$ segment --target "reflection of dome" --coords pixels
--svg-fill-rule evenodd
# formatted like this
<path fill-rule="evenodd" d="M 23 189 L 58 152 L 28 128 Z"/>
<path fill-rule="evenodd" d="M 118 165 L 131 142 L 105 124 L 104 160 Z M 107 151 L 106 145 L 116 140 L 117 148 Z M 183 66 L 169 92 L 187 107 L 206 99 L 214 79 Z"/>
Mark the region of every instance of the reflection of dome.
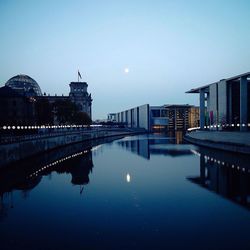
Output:
<path fill-rule="evenodd" d="M 26 93 L 30 92 L 30 91 L 34 90 L 35 94 L 35 95 L 40 96 L 42 95 L 41 89 L 36 81 L 30 77 L 29 76 L 20 74 L 13 77 L 8 80 L 5 85 L 10 87 L 15 90 L 19 91 L 23 91 Z"/>

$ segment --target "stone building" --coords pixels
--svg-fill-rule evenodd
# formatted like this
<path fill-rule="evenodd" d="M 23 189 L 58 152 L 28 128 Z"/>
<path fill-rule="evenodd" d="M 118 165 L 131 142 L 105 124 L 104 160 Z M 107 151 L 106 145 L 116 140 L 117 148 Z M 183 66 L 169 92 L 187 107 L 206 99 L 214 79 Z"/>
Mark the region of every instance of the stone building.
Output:
<path fill-rule="evenodd" d="M 21 91 L 18 92 L 8 86 L 5 86 L 0 88 L 0 126 L 9 125 L 20 125 L 18 124 L 33 125 L 35 122 L 35 101 L 33 97 L 26 96 L 21 93 Z"/>
<path fill-rule="evenodd" d="M 78 108 L 78 110 L 84 112 L 88 114 L 91 119 L 92 114 L 91 105 L 92 101 L 91 94 L 88 94 L 87 90 L 88 84 L 85 82 L 71 82 L 70 84 L 70 88 L 69 99 L 74 103 L 75 103 Z"/>
<path fill-rule="evenodd" d="M 29 119 L 29 124 L 31 123 L 36 124 L 36 116 L 34 108 L 34 102 L 41 100 L 47 100 L 51 105 L 57 101 L 64 101 L 68 100 L 75 104 L 78 109 L 78 111 L 87 113 L 91 119 L 92 113 L 92 100 L 91 95 L 87 91 L 88 86 L 86 82 L 72 82 L 69 84 L 70 88 L 69 96 L 58 96 L 43 95 L 40 87 L 36 81 L 30 77 L 26 75 L 21 74 L 13 77 L 9 79 L 6 83 L 4 87 L 0 88 L 0 95 L 1 109 L 3 113 L 3 117 L 1 114 L 1 120 L 9 123 L 11 118 L 13 123 L 25 124 Z"/>

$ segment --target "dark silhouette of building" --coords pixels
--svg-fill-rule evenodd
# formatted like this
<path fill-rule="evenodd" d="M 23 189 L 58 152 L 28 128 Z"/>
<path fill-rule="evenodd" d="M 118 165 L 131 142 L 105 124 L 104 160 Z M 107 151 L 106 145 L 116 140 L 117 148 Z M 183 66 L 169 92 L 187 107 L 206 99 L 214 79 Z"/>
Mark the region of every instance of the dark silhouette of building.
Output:
<path fill-rule="evenodd" d="M 38 119 L 39 114 L 37 108 L 39 105 L 35 105 L 35 103 L 41 103 L 40 108 L 45 106 L 44 104 L 48 103 L 53 106 L 56 102 L 70 102 L 74 104 L 78 112 L 85 113 L 91 118 L 92 112 L 91 108 L 92 102 L 91 94 L 86 91 L 88 86 L 86 82 L 70 82 L 70 91 L 68 96 L 56 96 L 58 95 L 51 96 L 46 94 L 42 95 L 42 92 L 38 84 L 35 80 L 30 77 L 26 75 L 21 74 L 15 76 L 11 78 L 6 82 L 5 86 L 0 88 L 0 101 L 1 105 L 0 109 L 1 119 L 1 125 L 41 125 L 41 119 Z M 51 116 L 55 116 L 56 113 L 52 106 L 51 110 L 50 108 L 45 110 L 46 114 L 51 113 Z M 57 122 L 56 116 L 52 120 L 53 124 Z M 48 123 L 47 121 L 43 123 Z"/>
<path fill-rule="evenodd" d="M 27 125 L 34 124 L 35 122 L 35 100 L 33 97 L 25 95 L 24 92 L 20 91 L 16 91 L 16 89 L 13 89 L 7 86 L 3 86 L 5 87 L 0 88 L 0 124 L 1 126 L 6 125 L 14 125 L 23 124 Z M 28 94 L 32 91 L 28 90 Z"/>

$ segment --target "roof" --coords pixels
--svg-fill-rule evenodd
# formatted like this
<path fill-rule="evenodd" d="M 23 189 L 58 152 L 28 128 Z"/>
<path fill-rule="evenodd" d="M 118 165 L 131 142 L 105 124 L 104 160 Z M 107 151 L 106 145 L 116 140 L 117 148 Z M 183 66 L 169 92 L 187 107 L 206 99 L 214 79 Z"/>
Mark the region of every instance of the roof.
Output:
<path fill-rule="evenodd" d="M 184 104 L 167 104 L 163 106 L 166 108 L 185 108 L 194 107 L 194 105 Z"/>
<path fill-rule="evenodd" d="M 192 89 L 186 92 L 187 93 L 199 93 L 202 89 L 206 91 L 204 92 L 208 92 L 208 87 L 213 84 L 218 83 L 222 81 L 233 81 L 238 80 L 242 77 L 250 77 L 250 72 L 247 72 L 245 73 L 231 77 L 226 79 L 222 79 L 219 81 L 215 82 L 205 85 L 202 86 L 197 88 Z"/>
<path fill-rule="evenodd" d="M 38 84 L 34 79 L 27 75 L 21 74 L 20 74 L 11 78 L 7 81 L 5 85 L 12 88 L 13 89 L 18 90 L 22 90 L 27 93 L 27 92 L 32 93 L 28 91 L 31 89 L 33 89 L 36 96 L 41 96 L 42 94 L 41 90 Z"/>
<path fill-rule="evenodd" d="M 79 86 L 83 85 L 87 85 L 88 86 L 87 82 L 71 82 L 70 85 L 72 84 L 73 85 L 79 85 Z"/>

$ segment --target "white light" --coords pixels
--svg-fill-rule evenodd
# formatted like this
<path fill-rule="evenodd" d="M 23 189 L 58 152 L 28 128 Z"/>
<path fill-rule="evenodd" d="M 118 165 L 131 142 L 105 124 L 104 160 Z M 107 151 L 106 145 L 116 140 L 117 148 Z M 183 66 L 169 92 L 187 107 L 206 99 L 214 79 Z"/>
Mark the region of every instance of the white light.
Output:
<path fill-rule="evenodd" d="M 129 183 L 131 181 L 131 177 L 128 173 L 126 176 L 126 181 Z"/>
<path fill-rule="evenodd" d="M 124 70 L 124 73 L 127 74 L 129 73 L 129 68 L 126 67 Z"/>

